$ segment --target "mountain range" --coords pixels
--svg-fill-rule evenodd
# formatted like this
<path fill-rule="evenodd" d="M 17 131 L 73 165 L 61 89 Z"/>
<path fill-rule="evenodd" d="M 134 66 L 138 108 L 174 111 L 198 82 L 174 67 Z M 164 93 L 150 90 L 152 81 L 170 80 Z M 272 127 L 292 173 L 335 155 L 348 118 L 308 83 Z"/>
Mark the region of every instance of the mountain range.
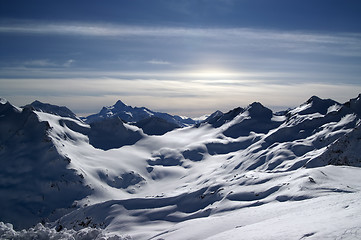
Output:
<path fill-rule="evenodd" d="M 257 101 L 245 107 L 238 107 L 225 113 L 217 111 L 202 121 L 157 112 L 144 108 L 131 107 L 118 100 L 115 105 L 102 108 L 99 113 L 80 119 L 67 108 L 43 103 L 36 101 L 21 108 L 13 105 L 4 99 L 0 100 L 0 204 L 0 237 L 7 239 L 35 238 L 112 239 L 317 239 L 333 238 L 356 239 L 361 233 L 361 207 L 358 203 L 361 196 L 361 95 L 342 104 L 330 99 L 324 99 L 314 96 L 295 108 L 276 113 Z"/>
<path fill-rule="evenodd" d="M 135 107 L 129 106 L 125 104 L 119 99 L 113 106 L 103 107 L 99 113 L 91 115 L 83 119 L 85 122 L 90 123 L 100 121 L 104 119 L 117 117 L 121 119 L 126 122 L 138 122 L 142 120 L 150 118 L 155 117 L 166 120 L 167 122 L 172 123 L 178 126 L 178 127 L 182 127 L 192 125 L 196 122 L 190 118 L 183 118 L 179 116 L 175 115 L 174 116 L 167 113 L 156 112 L 144 107 Z"/>

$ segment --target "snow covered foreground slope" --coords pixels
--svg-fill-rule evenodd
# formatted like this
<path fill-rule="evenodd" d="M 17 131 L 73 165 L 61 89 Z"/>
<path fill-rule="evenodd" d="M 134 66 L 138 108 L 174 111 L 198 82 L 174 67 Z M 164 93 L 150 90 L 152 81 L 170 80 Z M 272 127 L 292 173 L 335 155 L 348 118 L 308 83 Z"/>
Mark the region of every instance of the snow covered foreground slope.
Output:
<path fill-rule="evenodd" d="M 360 96 L 345 104 L 313 97 L 299 107 L 277 115 L 259 103 L 254 103 L 245 108 L 237 108 L 225 114 L 218 112 L 212 115 L 204 122 L 195 126 L 178 129 L 161 136 L 148 136 L 135 126 L 119 123 L 110 124 L 110 128 L 103 137 L 118 129 L 119 139 L 124 129 L 140 134 L 136 142 L 113 147 L 103 150 L 91 142 L 98 138 L 91 126 L 78 120 L 26 109 L 22 110 L 2 100 L 0 113 L 1 129 L 1 187 L 1 206 L 0 221 L 13 223 L 16 229 L 35 225 L 42 220 L 50 223 L 45 230 L 39 226 L 22 234 L 34 234 L 42 231 L 50 237 L 68 233 L 75 238 L 85 232 L 89 238 L 119 236 L 129 236 L 134 239 L 326 239 L 344 238 L 357 239 L 361 233 L 360 203 L 361 171 Z M 22 233 L 13 230 L 10 225 L 0 225 L 0 233 L 3 237 L 18 236 Z M 113 145 L 117 138 L 111 135 L 109 142 Z M 97 134 L 103 132 L 99 127 Z M 14 119 L 23 119 L 17 123 Z M 101 142 L 106 145 L 106 138 Z"/>

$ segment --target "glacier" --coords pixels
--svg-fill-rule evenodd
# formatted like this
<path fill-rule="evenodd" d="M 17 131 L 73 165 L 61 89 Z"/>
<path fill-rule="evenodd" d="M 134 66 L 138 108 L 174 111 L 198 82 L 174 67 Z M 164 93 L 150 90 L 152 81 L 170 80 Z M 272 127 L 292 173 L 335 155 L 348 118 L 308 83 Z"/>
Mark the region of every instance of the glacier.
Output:
<path fill-rule="evenodd" d="M 119 101 L 113 106 L 103 108 L 100 113 L 87 118 L 79 118 L 67 108 L 38 102 L 18 108 L 2 98 L 0 102 L 0 159 L 2 166 L 0 170 L 0 237 L 6 239 L 24 239 L 28 238 L 51 239 L 338 239 L 358 239 L 361 235 L 360 200 L 361 194 L 361 95 L 342 104 L 330 99 L 321 99 L 314 95 L 298 107 L 275 113 L 257 101 L 245 107 L 238 107 L 226 113 L 217 111 L 200 121 L 175 122 L 174 116 L 163 118 L 146 108 L 133 108 Z M 135 119 L 136 114 L 143 116 Z"/>

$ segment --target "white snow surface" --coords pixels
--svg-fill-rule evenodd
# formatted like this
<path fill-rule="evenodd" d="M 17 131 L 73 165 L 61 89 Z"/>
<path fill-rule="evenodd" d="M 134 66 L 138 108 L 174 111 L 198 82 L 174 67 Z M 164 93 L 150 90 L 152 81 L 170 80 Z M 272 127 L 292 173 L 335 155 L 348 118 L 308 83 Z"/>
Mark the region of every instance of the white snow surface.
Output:
<path fill-rule="evenodd" d="M 0 108 L 1 133 L 14 131 L 1 139 L 0 158 L 5 167 L 0 173 L 0 186 L 2 207 L 7 206 L 0 215 L 0 221 L 15 219 L 11 224 L 0 223 L 0 239 L 28 239 L 34 236 L 39 239 L 350 239 L 359 239 L 361 235 L 361 177 L 360 116 L 351 108 L 328 99 L 324 100 L 313 97 L 305 103 L 279 117 L 259 103 L 254 103 L 244 109 L 237 110 L 237 115 L 218 113 L 214 115 L 220 126 L 205 122 L 196 126 L 177 129 L 160 136 L 149 136 L 142 134 L 140 139 L 133 144 L 107 150 L 95 148 L 89 141 L 90 126 L 78 120 L 35 111 L 30 113 L 32 123 L 12 125 L 8 122 L 24 114 L 15 109 L 9 114 L 9 103 L 2 101 Z M 54 179 L 38 174 L 32 173 L 33 182 L 38 182 L 30 192 L 23 189 L 21 175 L 11 170 L 15 167 L 22 169 L 21 165 L 11 165 L 9 161 L 24 163 L 37 163 L 33 158 L 45 153 L 49 149 L 55 149 L 38 163 L 62 161 L 50 172 Z M 39 129 L 38 136 L 50 138 L 46 143 L 26 140 L 34 134 L 27 129 L 38 125 L 47 127 Z M 24 215 L 14 209 L 22 204 L 39 213 L 28 212 Z M 53 200 L 49 203 L 49 193 L 54 198 L 67 199 L 68 206 Z M 123 124 L 123 128 L 134 131 L 140 131 L 136 127 Z M 24 151 L 20 159 L 12 155 L 16 151 Z M 57 184 L 56 191 L 51 190 L 51 183 Z M 39 149 L 29 154 L 29 148 Z M 29 199 L 36 199 L 36 207 Z M 16 204 L 9 204 L 14 199 L 18 199 Z M 72 179 L 63 184 L 67 177 Z"/>
<path fill-rule="evenodd" d="M 40 223 L 39 223 L 34 227 L 27 230 L 18 231 L 14 230 L 12 224 L 0 222 L 0 233 L 1 239 L 24 240 L 32 239 L 41 240 L 103 240 L 123 240 L 130 239 L 129 235 L 124 237 L 117 235 L 105 235 L 101 229 L 91 228 L 90 227 L 84 228 L 78 231 L 74 231 L 73 229 L 62 229 L 61 231 L 57 231 L 55 228 L 51 228 L 44 226 Z"/>

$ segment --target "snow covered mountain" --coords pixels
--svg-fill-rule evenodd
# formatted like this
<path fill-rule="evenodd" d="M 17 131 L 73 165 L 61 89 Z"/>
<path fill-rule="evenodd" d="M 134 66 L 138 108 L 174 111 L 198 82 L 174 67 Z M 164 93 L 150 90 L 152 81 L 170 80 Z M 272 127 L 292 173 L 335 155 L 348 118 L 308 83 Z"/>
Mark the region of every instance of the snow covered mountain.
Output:
<path fill-rule="evenodd" d="M 65 117 L 73 118 L 74 119 L 79 120 L 79 119 L 71 110 L 64 106 L 60 106 L 54 105 L 47 103 L 43 103 L 37 100 L 33 102 L 32 103 L 25 106 L 26 107 L 30 108 L 31 107 L 38 111 L 44 112 Z"/>
<path fill-rule="evenodd" d="M 121 115 L 128 106 L 119 102 L 117 107 L 103 109 L 97 117 L 107 121 L 91 121 L 90 125 L 78 120 L 28 108 L 20 109 L 1 99 L 0 111 L 0 159 L 3 167 L 0 171 L 0 201 L 2 208 L 0 221 L 13 223 L 14 227 L 8 224 L 0 224 L 0 236 L 7 238 L 38 236 L 70 236 L 81 239 L 198 239 L 321 239 L 330 238 L 356 239 L 361 233 L 361 206 L 358 202 L 361 196 L 360 95 L 344 104 L 314 96 L 298 107 L 276 114 L 260 103 L 253 103 L 244 108 L 236 108 L 226 113 L 217 111 L 202 122 L 188 127 L 170 129 L 165 134 L 151 133 L 158 124 L 164 124 L 163 118 L 145 118 L 138 122 L 140 128 L 123 122 Z M 22 232 L 16 230 L 35 225 L 41 221 L 48 223 Z"/>
<path fill-rule="evenodd" d="M 1 162 L 0 175 L 0 205 L 2 209 L 0 212 L 0 217 L 1 221 L 11 222 L 19 228 L 28 227 L 37 222 L 55 219 L 69 211 L 74 209 L 75 200 L 80 200 L 85 197 L 91 192 L 89 187 L 83 184 L 83 176 L 72 169 L 67 168 L 71 160 L 64 155 L 60 154 L 49 135 L 52 128 L 48 122 L 39 120 L 38 116 L 32 109 L 28 108 L 21 109 L 13 106 L 8 102 L 2 99 L 0 103 L 0 158 Z M 61 138 L 65 139 L 66 135 L 62 135 Z"/>
<path fill-rule="evenodd" d="M 156 117 L 164 120 L 178 127 L 182 127 L 192 125 L 196 122 L 190 118 L 183 118 L 179 116 L 173 116 L 167 113 L 155 112 L 147 108 L 143 107 L 132 107 L 125 104 L 122 101 L 118 100 L 113 106 L 103 107 L 99 113 L 91 115 L 83 119 L 85 122 L 90 123 L 100 121 L 104 119 L 117 117 L 121 119 L 126 122 L 131 122 L 135 123 L 152 117 Z"/>

